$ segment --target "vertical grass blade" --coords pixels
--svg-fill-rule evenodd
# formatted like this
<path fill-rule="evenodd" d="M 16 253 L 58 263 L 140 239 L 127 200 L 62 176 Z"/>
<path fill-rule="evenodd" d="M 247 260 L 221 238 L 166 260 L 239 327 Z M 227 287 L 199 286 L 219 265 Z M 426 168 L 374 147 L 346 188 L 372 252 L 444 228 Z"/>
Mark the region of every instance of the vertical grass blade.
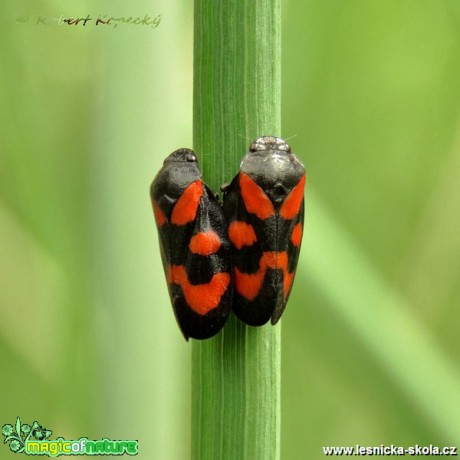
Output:
<path fill-rule="evenodd" d="M 234 176 L 251 140 L 261 135 L 280 135 L 280 0 L 232 0 L 224 2 L 212 2 L 208 0 L 196 0 L 194 26 L 194 148 L 200 156 L 204 178 L 215 191 Z M 212 339 L 193 343 L 192 360 L 192 460 L 238 459 L 243 460 L 278 459 L 280 450 L 280 325 L 249 328 L 232 317 L 219 335 Z"/>

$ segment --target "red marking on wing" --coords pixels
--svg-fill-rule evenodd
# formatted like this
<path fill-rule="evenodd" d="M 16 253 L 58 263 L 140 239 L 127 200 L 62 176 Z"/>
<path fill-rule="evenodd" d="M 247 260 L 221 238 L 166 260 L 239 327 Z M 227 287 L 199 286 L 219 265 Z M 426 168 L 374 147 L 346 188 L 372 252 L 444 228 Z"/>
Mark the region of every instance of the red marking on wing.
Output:
<path fill-rule="evenodd" d="M 300 222 L 294 226 L 291 236 L 291 241 L 294 246 L 299 247 L 302 239 L 302 226 Z"/>
<path fill-rule="evenodd" d="M 287 252 L 283 251 L 281 252 L 272 251 L 268 252 L 263 252 L 263 260 L 267 268 L 274 269 L 278 269 L 287 270 L 287 265 L 288 261 Z"/>
<path fill-rule="evenodd" d="M 248 274 L 240 272 L 236 267 L 234 273 L 235 286 L 240 295 L 241 295 L 248 300 L 251 301 L 259 294 L 265 275 L 266 271 L 267 270 L 259 268 L 258 272 L 254 274 Z"/>
<path fill-rule="evenodd" d="M 184 225 L 194 220 L 196 216 L 197 211 L 203 191 L 201 179 L 199 179 L 189 185 L 184 191 L 176 203 L 173 210 L 171 218 L 171 223 L 178 225 Z"/>
<path fill-rule="evenodd" d="M 169 283 L 173 283 L 180 286 L 184 295 L 185 300 L 191 309 L 200 315 L 204 315 L 219 306 L 221 298 L 225 293 L 230 282 L 230 274 L 221 272 L 214 275 L 209 283 L 194 285 L 190 283 L 184 266 L 173 265 L 169 268 L 167 276 Z"/>
<path fill-rule="evenodd" d="M 159 206 L 157 201 L 152 199 L 152 203 L 154 214 L 155 219 L 158 227 L 160 227 L 166 223 L 167 219 L 164 213 Z"/>
<path fill-rule="evenodd" d="M 275 211 L 272 203 L 262 189 L 245 173 L 240 173 L 240 179 L 239 183 L 242 197 L 248 212 L 255 215 L 260 219 L 266 219 L 274 215 Z"/>
<path fill-rule="evenodd" d="M 234 246 L 238 249 L 240 249 L 244 246 L 250 246 L 254 244 L 257 240 L 256 234 L 255 234 L 253 226 L 244 222 L 240 221 L 233 221 L 229 226 L 228 230 L 230 239 Z"/>
<path fill-rule="evenodd" d="M 218 235 L 212 230 L 208 230 L 208 231 L 195 234 L 191 239 L 189 246 L 192 253 L 205 256 L 208 256 L 218 251 L 221 245 L 221 241 Z"/>
<path fill-rule="evenodd" d="M 288 254 L 284 251 L 281 252 L 270 251 L 264 252 L 259 262 L 259 268 L 257 272 L 253 274 L 247 274 L 240 272 L 236 266 L 234 271 L 235 277 L 235 287 L 239 294 L 248 300 L 251 301 L 255 299 L 259 293 L 263 283 L 264 278 L 268 269 L 282 270 L 283 274 L 283 286 L 284 298 L 286 298 L 288 294 L 292 284 L 294 276 L 294 272 L 292 273 L 288 272 Z"/>
<path fill-rule="evenodd" d="M 280 210 L 280 214 L 284 219 L 288 220 L 292 219 L 299 213 L 303 197 L 305 184 L 306 180 L 306 176 L 304 174 L 296 186 L 294 187 L 286 198 Z"/>

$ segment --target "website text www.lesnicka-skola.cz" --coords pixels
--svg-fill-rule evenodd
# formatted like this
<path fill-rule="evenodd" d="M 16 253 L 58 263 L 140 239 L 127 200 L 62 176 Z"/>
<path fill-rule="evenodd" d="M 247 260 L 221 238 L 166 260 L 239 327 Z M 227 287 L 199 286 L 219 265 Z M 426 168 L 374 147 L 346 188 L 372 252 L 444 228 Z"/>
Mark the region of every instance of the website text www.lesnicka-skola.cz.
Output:
<path fill-rule="evenodd" d="M 441 447 L 432 445 L 426 446 L 417 445 L 406 447 L 391 445 L 387 446 L 383 444 L 379 446 L 361 446 L 359 445 L 346 447 L 344 446 L 325 446 L 322 448 L 324 456 L 373 456 L 377 455 L 388 456 L 458 456 L 457 447 L 449 446 Z"/>

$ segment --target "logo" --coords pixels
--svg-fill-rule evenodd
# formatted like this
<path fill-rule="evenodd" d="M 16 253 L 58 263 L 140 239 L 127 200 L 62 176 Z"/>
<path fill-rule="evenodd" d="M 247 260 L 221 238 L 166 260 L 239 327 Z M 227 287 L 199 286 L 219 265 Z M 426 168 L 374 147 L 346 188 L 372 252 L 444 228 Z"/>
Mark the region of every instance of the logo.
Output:
<path fill-rule="evenodd" d="M 86 437 L 82 437 L 77 440 L 67 440 L 61 437 L 54 440 L 50 439 L 52 431 L 45 428 L 35 420 L 32 425 L 25 423 L 21 423 L 19 416 L 14 426 L 11 424 L 4 424 L 2 428 L 2 433 L 4 437 L 4 443 L 9 443 L 10 450 L 15 453 L 23 453 L 27 455 L 46 455 L 50 457 L 57 457 L 63 455 L 88 455 L 92 456 L 97 455 L 138 455 L 138 440 L 112 440 L 105 438 L 98 440 L 90 440 Z"/>

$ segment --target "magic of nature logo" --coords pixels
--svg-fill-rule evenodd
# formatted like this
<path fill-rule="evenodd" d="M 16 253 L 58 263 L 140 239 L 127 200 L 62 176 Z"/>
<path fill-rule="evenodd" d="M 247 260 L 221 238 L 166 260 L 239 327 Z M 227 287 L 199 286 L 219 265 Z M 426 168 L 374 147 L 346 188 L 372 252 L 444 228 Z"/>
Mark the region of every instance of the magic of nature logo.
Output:
<path fill-rule="evenodd" d="M 138 455 L 138 440 L 112 440 L 105 438 L 98 440 L 90 440 L 86 437 L 82 437 L 77 440 L 68 440 L 61 437 L 54 440 L 50 439 L 52 431 L 45 428 L 35 421 L 31 424 L 25 423 L 21 423 L 19 416 L 14 424 L 4 424 L 2 428 L 2 433 L 4 437 L 4 443 L 9 445 L 10 450 L 15 453 L 23 453 L 27 455 L 46 455 L 50 457 L 55 457 L 63 455 Z"/>

